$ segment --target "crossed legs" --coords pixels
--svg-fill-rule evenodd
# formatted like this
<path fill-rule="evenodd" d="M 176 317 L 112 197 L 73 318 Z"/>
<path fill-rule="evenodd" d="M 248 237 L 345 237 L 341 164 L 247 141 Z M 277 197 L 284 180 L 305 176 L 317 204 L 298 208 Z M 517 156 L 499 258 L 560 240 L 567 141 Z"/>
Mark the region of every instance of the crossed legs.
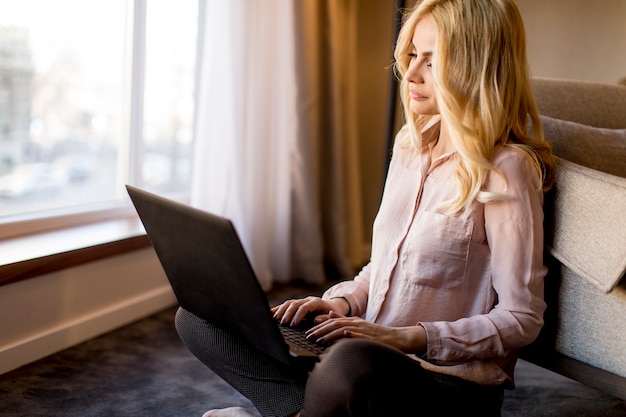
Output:
<path fill-rule="evenodd" d="M 187 349 L 207 366 L 251 401 L 263 417 L 285 417 L 294 415 L 301 410 L 301 417 L 344 417 L 431 416 L 481 415 L 487 417 L 499 417 L 503 393 L 502 387 L 482 386 L 457 378 L 426 371 L 415 361 L 401 351 L 381 343 L 363 339 L 345 339 L 338 342 L 327 351 L 309 374 L 307 370 L 284 364 L 250 347 L 236 338 L 181 308 L 176 314 L 176 328 Z"/>

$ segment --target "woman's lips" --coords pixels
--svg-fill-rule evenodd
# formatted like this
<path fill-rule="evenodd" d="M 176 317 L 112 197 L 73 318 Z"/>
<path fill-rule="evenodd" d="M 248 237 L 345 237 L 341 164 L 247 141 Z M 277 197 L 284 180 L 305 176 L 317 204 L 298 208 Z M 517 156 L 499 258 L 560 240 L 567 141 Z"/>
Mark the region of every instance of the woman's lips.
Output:
<path fill-rule="evenodd" d="M 416 100 L 424 100 L 427 98 L 418 92 L 414 90 L 409 90 L 409 95 L 411 99 Z"/>

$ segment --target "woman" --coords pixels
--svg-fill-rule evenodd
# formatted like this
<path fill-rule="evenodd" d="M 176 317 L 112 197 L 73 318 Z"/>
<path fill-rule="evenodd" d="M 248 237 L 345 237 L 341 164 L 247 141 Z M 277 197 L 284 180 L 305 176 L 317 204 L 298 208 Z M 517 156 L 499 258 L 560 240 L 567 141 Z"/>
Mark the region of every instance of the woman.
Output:
<path fill-rule="evenodd" d="M 306 371 L 280 370 L 271 385 L 234 378 L 227 371 L 220 374 L 246 395 L 264 415 L 299 415 L 303 417 L 334 416 L 454 415 L 499 416 L 504 388 L 513 388 L 517 349 L 534 341 L 544 321 L 543 281 L 546 271 L 543 261 L 543 193 L 551 184 L 553 163 L 549 145 L 543 140 L 538 113 L 532 95 L 525 52 L 525 36 L 520 14 L 512 0 L 425 0 L 418 3 L 405 20 L 395 50 L 396 67 L 402 79 L 402 95 L 407 123 L 397 135 L 382 202 L 374 224 L 371 260 L 354 279 L 334 285 L 322 296 L 287 301 L 273 309 L 276 320 L 297 325 L 307 314 L 317 314 L 315 327 L 308 331 L 309 338 L 323 342 L 336 341 L 307 377 Z M 206 413 L 210 415 L 247 415 L 243 409 L 228 409 Z M 262 395 L 282 404 L 270 408 Z M 221 367 L 213 361 L 207 364 L 220 373 Z"/>

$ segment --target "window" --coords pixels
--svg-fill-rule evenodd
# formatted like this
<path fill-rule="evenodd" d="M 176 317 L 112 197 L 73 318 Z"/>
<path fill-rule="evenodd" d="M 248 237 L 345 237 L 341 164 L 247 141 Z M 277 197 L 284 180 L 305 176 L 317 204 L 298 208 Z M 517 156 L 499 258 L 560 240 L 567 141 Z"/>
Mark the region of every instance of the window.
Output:
<path fill-rule="evenodd" d="M 44 219 L 61 214 L 70 219 L 75 214 L 119 208 L 126 202 L 125 183 L 132 183 L 163 194 L 187 194 L 190 187 L 192 157 L 195 79 L 199 7 L 197 0 L 54 0 L 0 0 L 0 223 L 6 224 L 27 219 Z"/>

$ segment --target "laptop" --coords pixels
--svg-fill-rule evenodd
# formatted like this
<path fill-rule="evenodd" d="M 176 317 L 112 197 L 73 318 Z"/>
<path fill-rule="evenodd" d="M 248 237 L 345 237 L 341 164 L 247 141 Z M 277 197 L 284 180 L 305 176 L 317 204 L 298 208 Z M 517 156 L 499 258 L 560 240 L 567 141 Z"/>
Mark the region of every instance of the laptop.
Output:
<path fill-rule="evenodd" d="M 315 359 L 325 348 L 304 338 L 305 328 L 293 328 L 280 325 L 272 316 L 268 300 L 251 266 L 234 226 L 230 220 L 157 195 L 127 184 L 127 191 L 159 259 L 180 306 L 195 315 L 241 339 L 251 346 L 284 363 L 292 363 L 293 358 Z"/>

